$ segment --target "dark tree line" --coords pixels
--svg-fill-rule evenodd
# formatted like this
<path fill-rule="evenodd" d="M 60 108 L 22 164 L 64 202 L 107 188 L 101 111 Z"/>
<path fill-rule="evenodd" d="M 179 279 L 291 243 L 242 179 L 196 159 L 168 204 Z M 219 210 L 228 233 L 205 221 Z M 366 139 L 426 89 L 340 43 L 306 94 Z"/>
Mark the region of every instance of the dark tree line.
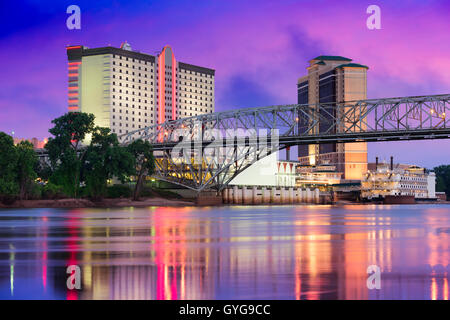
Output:
<path fill-rule="evenodd" d="M 133 194 L 133 199 L 138 199 L 146 176 L 151 175 L 154 171 L 155 166 L 152 148 L 148 141 L 137 140 L 126 146 L 120 146 L 116 133 L 111 133 L 109 128 L 97 127 L 94 123 L 95 117 L 91 114 L 72 112 L 53 120 L 53 127 L 48 131 L 53 135 L 45 146 L 49 157 L 49 164 L 40 164 L 30 142 L 22 142 L 15 146 L 11 137 L 0 131 L 0 196 L 2 201 L 12 201 L 16 199 L 27 199 L 31 193 L 37 177 L 47 181 L 44 189 L 51 193 L 60 192 L 69 197 L 78 197 L 82 195 L 95 199 L 100 199 L 106 196 L 108 183 L 114 180 L 123 183 L 132 177 L 136 177 L 136 182 Z"/>
<path fill-rule="evenodd" d="M 450 196 L 450 165 L 442 165 L 437 167 L 436 167 L 432 170 L 435 172 L 436 176 L 436 191 L 445 192 L 448 199 Z"/>
<path fill-rule="evenodd" d="M 32 187 L 34 179 L 37 177 L 36 170 L 38 159 L 36 154 L 33 149 L 33 145 L 29 142 L 25 141 L 20 142 L 18 145 L 14 145 L 13 138 L 3 132 L 0 132 L 0 200 L 7 203 L 11 202 L 16 198 L 24 199 L 30 191 Z"/>

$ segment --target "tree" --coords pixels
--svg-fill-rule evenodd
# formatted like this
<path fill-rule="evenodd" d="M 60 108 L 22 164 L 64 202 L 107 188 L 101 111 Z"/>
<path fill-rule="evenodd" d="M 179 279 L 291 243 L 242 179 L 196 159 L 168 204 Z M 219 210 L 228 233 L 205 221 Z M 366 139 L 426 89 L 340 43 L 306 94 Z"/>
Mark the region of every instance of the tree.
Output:
<path fill-rule="evenodd" d="M 0 196 L 2 201 L 13 201 L 14 198 L 18 191 L 17 177 L 17 173 L 15 168 L 17 161 L 17 152 L 14 146 L 13 138 L 5 133 L 0 131 Z"/>
<path fill-rule="evenodd" d="M 132 142 L 132 143 L 127 146 L 128 151 L 134 156 L 135 162 L 135 173 L 137 178 L 135 187 L 133 195 L 133 200 L 138 200 L 142 186 L 145 177 L 154 173 L 155 165 L 155 160 L 152 148 L 149 142 L 139 139 Z"/>
<path fill-rule="evenodd" d="M 436 176 L 436 191 L 438 191 L 445 192 L 448 198 L 450 195 L 450 165 L 442 165 L 437 167 L 436 167 L 432 170 L 435 172 Z"/>
<path fill-rule="evenodd" d="M 129 153 L 125 147 L 120 146 L 116 134 L 111 134 L 109 128 L 96 127 L 93 131 L 91 143 L 86 151 L 85 161 L 82 175 L 86 183 L 88 193 L 93 199 L 98 199 L 106 195 L 107 181 L 115 177 L 124 182 L 126 177 L 134 173 L 134 160 L 131 153 Z"/>
<path fill-rule="evenodd" d="M 45 147 L 48 152 L 49 157 L 53 171 L 50 181 L 61 186 L 66 194 L 77 197 L 80 181 L 80 173 L 86 148 L 82 149 L 82 143 L 86 138 L 94 129 L 94 122 L 95 116 L 91 114 L 76 112 L 69 112 L 62 116 L 53 120 L 54 127 L 48 131 L 55 137 L 50 138 Z"/>
<path fill-rule="evenodd" d="M 22 141 L 16 146 L 17 160 L 15 171 L 19 188 L 19 197 L 22 201 L 28 194 L 32 185 L 34 179 L 37 177 L 35 169 L 36 165 L 38 162 L 38 158 L 35 152 L 31 143 L 27 141 Z"/>

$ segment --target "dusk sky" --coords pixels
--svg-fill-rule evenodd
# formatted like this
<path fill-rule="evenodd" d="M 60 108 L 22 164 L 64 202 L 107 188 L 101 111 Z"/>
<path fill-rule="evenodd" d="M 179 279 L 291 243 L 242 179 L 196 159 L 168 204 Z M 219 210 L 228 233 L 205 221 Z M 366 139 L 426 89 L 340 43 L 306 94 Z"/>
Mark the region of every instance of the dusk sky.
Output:
<path fill-rule="evenodd" d="M 216 111 L 240 108 L 297 102 L 296 80 L 305 73 L 309 60 L 319 55 L 341 55 L 368 66 L 368 98 L 450 93 L 450 1 L 444 1 L 241 1 L 228 0 L 188 1 L 53 1 L 32 0 L 28 1 L 0 1 L 1 82 L 0 99 L 0 131 L 10 133 L 14 131 L 16 137 L 47 137 L 51 119 L 67 113 L 67 59 L 65 46 L 78 44 L 93 47 L 112 45 L 118 47 L 126 39 L 134 50 L 155 55 L 165 44 L 172 47 L 177 60 L 216 69 Z M 376 155 L 386 159 L 392 154 L 397 162 L 410 163 L 431 167 L 441 164 L 450 164 L 450 139 L 449 140 L 376 143 L 369 144 L 369 161 L 373 162 Z M 66 26 L 66 9 L 71 3 L 81 7 L 81 30 L 68 30 Z M 369 30 L 366 26 L 367 6 L 375 4 L 381 7 L 381 30 Z"/>

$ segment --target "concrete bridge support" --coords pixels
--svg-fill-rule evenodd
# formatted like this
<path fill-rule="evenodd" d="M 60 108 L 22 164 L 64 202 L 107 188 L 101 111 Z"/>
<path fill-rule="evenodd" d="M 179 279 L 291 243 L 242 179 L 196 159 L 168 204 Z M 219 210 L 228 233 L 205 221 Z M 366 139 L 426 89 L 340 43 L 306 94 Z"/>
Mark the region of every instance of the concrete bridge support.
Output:
<path fill-rule="evenodd" d="M 301 188 L 297 188 L 297 203 L 302 203 L 302 190 Z"/>
<path fill-rule="evenodd" d="M 299 204 L 303 203 L 314 204 L 330 203 L 332 200 L 330 196 L 325 194 L 321 194 L 318 188 L 312 190 L 308 188 L 305 189 L 289 187 L 269 187 L 271 188 L 263 187 L 259 188 L 255 186 L 248 187 L 244 186 L 240 188 L 237 186 L 233 186 L 222 191 L 222 196 L 224 203 L 233 204 L 257 205 L 260 204 Z"/>
<path fill-rule="evenodd" d="M 238 190 L 238 186 L 234 185 L 236 186 L 233 186 L 233 202 L 234 204 L 238 204 L 239 202 Z"/>
<path fill-rule="evenodd" d="M 320 204 L 320 192 L 318 188 L 317 187 L 314 191 L 314 203 L 316 204 Z"/>
<path fill-rule="evenodd" d="M 270 203 L 275 203 L 276 195 L 276 188 L 274 187 L 272 187 L 270 191 Z"/>
<path fill-rule="evenodd" d="M 281 187 L 280 190 L 280 200 L 279 202 L 283 204 L 286 203 L 287 198 L 286 195 L 285 188 Z"/>

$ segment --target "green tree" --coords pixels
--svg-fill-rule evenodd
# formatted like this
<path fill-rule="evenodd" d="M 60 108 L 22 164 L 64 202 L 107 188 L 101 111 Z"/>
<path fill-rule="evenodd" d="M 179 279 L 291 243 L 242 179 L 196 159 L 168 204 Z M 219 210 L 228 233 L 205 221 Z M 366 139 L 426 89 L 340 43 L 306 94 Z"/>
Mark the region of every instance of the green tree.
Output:
<path fill-rule="evenodd" d="M 17 173 L 15 169 L 17 161 L 17 152 L 14 146 L 13 138 L 5 133 L 0 131 L 0 196 L 2 201 L 9 201 L 13 200 L 18 191 L 17 177 Z"/>
<path fill-rule="evenodd" d="M 432 170 L 435 172 L 436 176 L 436 191 L 445 192 L 447 196 L 447 199 L 450 195 L 450 165 L 442 165 L 437 167 L 436 167 Z"/>
<path fill-rule="evenodd" d="M 115 177 L 124 182 L 127 176 L 134 174 L 134 160 L 132 156 L 125 147 L 120 146 L 116 134 L 111 134 L 109 128 L 96 127 L 93 132 L 90 146 L 87 148 L 83 172 L 83 176 L 85 180 L 88 193 L 93 199 L 99 199 L 106 195 L 107 189 L 107 181 Z"/>
<path fill-rule="evenodd" d="M 62 187 L 65 193 L 72 196 L 77 196 L 80 183 L 80 174 L 86 150 L 82 145 L 82 141 L 84 141 L 88 135 L 92 133 L 94 129 L 94 122 L 95 116 L 91 114 L 76 112 L 69 112 L 62 116 L 53 120 L 54 127 L 48 131 L 55 137 L 50 138 L 45 147 L 48 152 L 53 172 L 50 178 L 50 181 Z"/>
<path fill-rule="evenodd" d="M 137 178 L 135 188 L 133 194 L 133 199 L 138 200 L 141 190 L 143 182 L 146 176 L 154 174 L 155 164 L 155 160 L 152 148 L 149 142 L 139 139 L 132 142 L 132 143 L 127 146 L 128 151 L 132 154 L 135 160 L 135 174 Z"/>
<path fill-rule="evenodd" d="M 33 146 L 30 142 L 26 141 L 21 141 L 16 147 L 17 161 L 15 169 L 16 173 L 16 178 L 18 183 L 19 189 L 19 197 L 21 200 L 26 198 L 31 189 L 33 185 L 33 180 L 37 177 L 35 169 L 38 159 L 37 155 L 33 148 Z"/>

